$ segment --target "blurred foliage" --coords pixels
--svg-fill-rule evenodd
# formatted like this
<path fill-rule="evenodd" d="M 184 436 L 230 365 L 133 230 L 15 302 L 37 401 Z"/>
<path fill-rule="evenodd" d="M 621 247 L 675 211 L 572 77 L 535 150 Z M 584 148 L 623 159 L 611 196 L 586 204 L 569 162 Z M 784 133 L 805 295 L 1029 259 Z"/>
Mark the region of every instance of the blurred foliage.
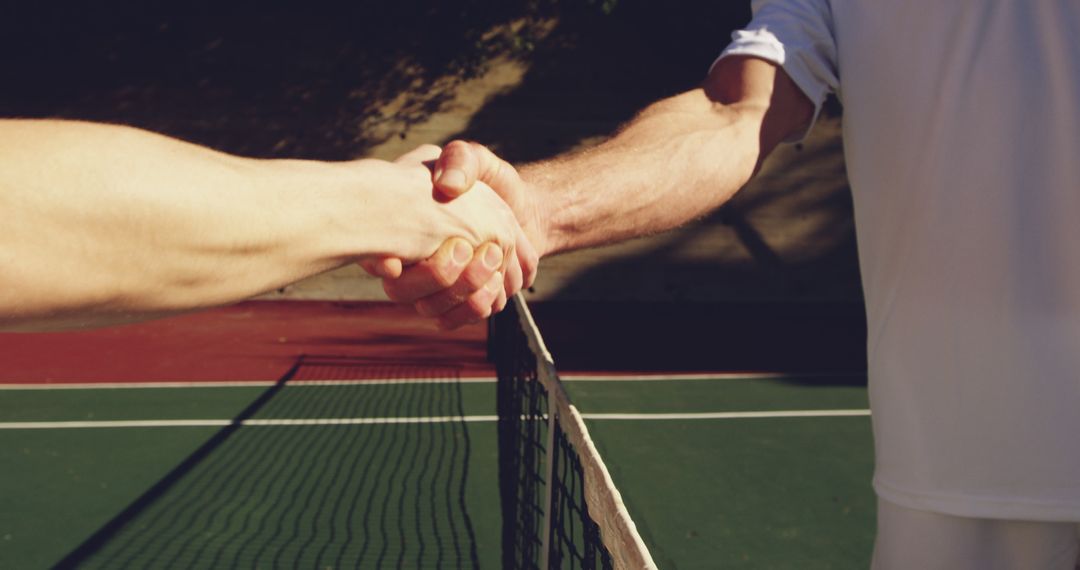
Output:
<path fill-rule="evenodd" d="M 616 7 L 618 0 L 587 0 L 588 4 L 598 6 L 601 11 L 605 14 L 609 14 L 613 12 Z"/>
<path fill-rule="evenodd" d="M 528 60 L 534 68 L 580 70 L 563 75 L 569 89 L 597 87 L 581 77 L 606 76 L 615 81 L 603 89 L 621 89 L 620 83 L 648 84 L 652 93 L 667 91 L 672 78 L 697 77 L 726 40 L 726 20 L 746 14 L 746 3 L 712 3 L 696 0 L 662 3 L 639 0 L 402 0 L 393 2 L 331 1 L 297 4 L 197 0 L 182 3 L 124 2 L 0 3 L 0 67 L 4 72 L 4 89 L 0 91 L 0 115 L 73 118 L 129 123 L 234 152 L 258 156 L 303 156 L 315 158 L 350 158 L 389 136 L 379 124 L 418 124 L 445 105 L 461 82 L 486 71 L 491 63 L 508 59 Z M 708 56 L 698 56 L 695 44 L 708 46 Z M 677 60 L 692 62 L 690 76 Z"/>

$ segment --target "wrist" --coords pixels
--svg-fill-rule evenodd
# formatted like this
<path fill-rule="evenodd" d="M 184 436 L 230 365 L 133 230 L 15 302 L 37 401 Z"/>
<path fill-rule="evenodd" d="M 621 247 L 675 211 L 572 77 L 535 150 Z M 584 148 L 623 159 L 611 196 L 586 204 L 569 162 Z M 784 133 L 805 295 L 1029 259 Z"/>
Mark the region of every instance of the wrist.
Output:
<path fill-rule="evenodd" d="M 523 228 L 535 249 L 541 258 L 570 248 L 563 222 L 567 219 L 568 192 L 552 190 L 559 187 L 552 182 L 541 164 L 521 167 L 520 175 L 524 183 L 524 192 L 532 206 L 527 212 L 528 220 L 522 220 Z"/>
<path fill-rule="evenodd" d="M 257 209 L 274 218 L 272 225 L 290 238 L 286 247 L 288 258 L 326 270 L 347 264 L 366 252 L 375 250 L 384 245 L 370 242 L 371 238 L 382 233 L 361 231 L 364 227 L 371 229 L 370 220 L 366 218 L 363 207 L 375 208 L 376 204 L 369 203 L 379 196 L 371 189 L 379 183 L 372 167 L 359 161 L 340 163 L 285 159 L 281 160 L 262 161 L 260 194 L 265 202 Z M 377 219 L 387 216 L 371 216 Z"/>
<path fill-rule="evenodd" d="M 353 262 L 365 257 L 395 257 L 407 262 L 420 260 L 432 255 L 448 235 L 460 235 L 476 245 L 477 240 L 452 204 L 442 204 L 434 199 L 430 171 L 420 164 L 402 164 L 373 159 L 363 159 L 350 162 L 326 165 L 336 170 L 328 184 L 326 202 L 320 205 L 324 238 L 321 251 L 342 263 Z"/>

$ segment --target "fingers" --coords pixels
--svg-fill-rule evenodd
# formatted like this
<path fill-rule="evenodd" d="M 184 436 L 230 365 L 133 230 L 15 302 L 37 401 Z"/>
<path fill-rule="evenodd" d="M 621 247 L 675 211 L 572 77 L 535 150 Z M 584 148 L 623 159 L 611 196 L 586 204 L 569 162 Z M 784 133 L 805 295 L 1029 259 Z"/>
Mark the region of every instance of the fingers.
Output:
<path fill-rule="evenodd" d="M 464 240 L 448 240 L 432 258 L 405 270 L 398 279 L 384 279 L 384 288 L 391 299 L 398 302 L 412 303 L 419 314 L 436 319 L 436 325 L 445 330 L 476 322 L 504 309 L 510 297 L 524 286 L 524 273 L 518 258 L 514 252 L 506 261 L 500 247 L 493 243 L 484 244 L 474 253 Z"/>
<path fill-rule="evenodd" d="M 484 244 L 477 252 L 473 260 L 460 274 L 458 279 L 448 287 L 416 301 L 415 306 L 420 314 L 427 317 L 439 317 L 461 306 L 479 303 L 474 294 L 486 288 L 497 275 L 500 290 L 502 286 L 503 276 L 500 270 L 503 264 L 503 253 L 496 244 Z M 484 318 L 488 313 L 497 296 L 493 294 L 489 295 L 485 293 L 479 296 L 486 301 L 486 313 L 479 309 L 473 312 L 475 318 Z"/>
<path fill-rule="evenodd" d="M 503 276 L 501 272 L 496 271 L 488 280 L 477 285 L 461 282 L 451 289 L 441 293 L 427 297 L 416 302 L 415 307 L 418 313 L 426 317 L 439 317 L 455 311 L 465 306 L 466 312 L 470 313 L 470 318 L 484 318 L 490 313 L 498 292 L 502 287 Z M 495 290 L 490 290 L 493 283 L 497 283 Z"/>
<path fill-rule="evenodd" d="M 503 275 L 497 271 L 482 288 L 472 294 L 462 303 L 439 316 L 437 320 L 437 325 L 440 329 L 449 330 L 460 326 L 477 322 L 490 316 L 497 305 L 500 311 L 505 305 L 505 298 L 501 302 L 501 307 L 499 300 L 503 293 Z"/>
<path fill-rule="evenodd" d="M 516 215 L 510 241 L 506 243 L 506 235 L 498 233 L 478 237 L 498 240 L 505 249 L 491 242 L 482 246 L 474 254 L 468 243 L 458 239 L 447 240 L 431 258 L 401 271 L 400 266 L 392 266 L 384 260 L 363 263 L 366 270 L 384 278 L 384 291 L 394 301 L 414 304 L 420 314 L 435 318 L 441 328 L 452 328 L 482 319 L 504 308 L 509 298 L 521 289 L 532 285 L 536 277 L 539 255 L 519 223 L 531 219 L 524 194 L 524 184 L 513 167 L 480 144 L 455 140 L 442 149 L 426 145 L 399 157 L 398 162 L 432 161 L 432 181 L 437 199 L 449 201 L 466 193 L 479 181 L 491 187 Z"/>
<path fill-rule="evenodd" d="M 500 288 L 497 294 L 496 299 L 492 308 L 492 312 L 496 313 L 500 312 L 505 309 L 508 299 L 507 293 L 505 288 Z"/>
<path fill-rule="evenodd" d="M 523 282 L 522 272 L 519 264 L 515 258 L 508 266 L 505 275 L 503 287 L 504 295 L 511 296 L 522 288 Z"/>
<path fill-rule="evenodd" d="M 496 193 L 510 208 L 524 232 L 520 234 L 517 245 L 523 274 L 524 286 L 531 286 L 535 279 L 540 251 L 546 251 L 546 237 L 535 223 L 539 220 L 535 196 L 513 166 L 500 158 L 489 149 L 477 143 L 457 140 L 446 145 L 433 168 L 433 180 L 437 193 L 442 196 L 459 196 L 466 192 L 478 182 L 482 182 Z M 534 239 L 543 240 L 539 242 L 530 242 L 524 237 L 526 232 Z"/>
<path fill-rule="evenodd" d="M 383 279 L 396 279 L 402 275 L 403 269 L 403 264 L 401 259 L 392 257 L 368 257 L 360 260 L 359 265 L 368 273 L 373 276 Z"/>
<path fill-rule="evenodd" d="M 438 327 L 445 330 L 477 322 L 488 317 L 492 314 L 504 310 L 509 298 L 522 287 L 522 272 L 514 256 L 506 266 L 506 273 L 495 270 L 499 259 L 498 248 L 493 244 L 486 244 L 463 273 L 461 279 L 449 289 L 420 300 L 415 305 L 419 313 L 425 316 L 436 318 Z M 475 286 L 483 276 L 489 276 L 488 280 L 480 287 Z M 489 253 L 486 261 L 478 261 L 483 253 Z"/>
<path fill-rule="evenodd" d="M 446 241 L 431 257 L 412 266 L 395 279 L 383 279 L 383 289 L 392 301 L 403 303 L 414 303 L 420 299 L 444 290 L 453 285 L 465 270 L 473 256 L 473 249 L 468 242 L 460 238 L 451 238 Z"/>

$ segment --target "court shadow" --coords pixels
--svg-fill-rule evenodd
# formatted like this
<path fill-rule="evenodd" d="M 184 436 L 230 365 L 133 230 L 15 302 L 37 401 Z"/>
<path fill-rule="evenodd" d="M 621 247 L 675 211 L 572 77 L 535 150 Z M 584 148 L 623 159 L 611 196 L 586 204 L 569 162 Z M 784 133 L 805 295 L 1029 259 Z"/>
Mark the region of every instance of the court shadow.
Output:
<path fill-rule="evenodd" d="M 293 369 L 177 467 L 60 562 L 58 568 L 251 567 L 479 567 L 480 555 L 466 492 L 470 476 L 471 440 L 464 421 L 379 422 L 378 418 L 460 418 L 465 414 L 456 369 L 311 354 L 301 358 Z M 364 379 L 390 379 L 399 381 L 364 385 Z M 351 419 L 366 419 L 373 423 L 352 426 Z"/>
<path fill-rule="evenodd" d="M 253 417 L 274 398 L 299 368 L 302 358 L 290 370 L 233 418 L 230 424 L 216 433 L 170 472 L 57 563 L 54 568 L 78 568 L 83 566 L 91 556 L 96 554 L 142 513 L 170 491 L 180 481 L 195 469 L 237 432 L 244 421 Z"/>

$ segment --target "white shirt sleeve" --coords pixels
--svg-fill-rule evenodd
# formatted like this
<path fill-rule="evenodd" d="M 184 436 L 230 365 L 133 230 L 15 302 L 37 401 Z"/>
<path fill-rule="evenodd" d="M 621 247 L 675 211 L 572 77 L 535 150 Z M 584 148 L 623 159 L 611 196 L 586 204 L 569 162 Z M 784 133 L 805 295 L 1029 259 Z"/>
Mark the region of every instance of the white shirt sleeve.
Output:
<path fill-rule="evenodd" d="M 732 33 L 732 42 L 717 59 L 735 55 L 756 57 L 780 65 L 815 106 L 814 120 L 807 126 L 807 132 L 815 120 L 828 93 L 839 93 L 839 84 L 836 43 L 831 11 L 828 0 L 753 0 L 753 18 L 745 29 Z M 794 140 L 802 139 L 806 132 L 795 135 Z"/>

